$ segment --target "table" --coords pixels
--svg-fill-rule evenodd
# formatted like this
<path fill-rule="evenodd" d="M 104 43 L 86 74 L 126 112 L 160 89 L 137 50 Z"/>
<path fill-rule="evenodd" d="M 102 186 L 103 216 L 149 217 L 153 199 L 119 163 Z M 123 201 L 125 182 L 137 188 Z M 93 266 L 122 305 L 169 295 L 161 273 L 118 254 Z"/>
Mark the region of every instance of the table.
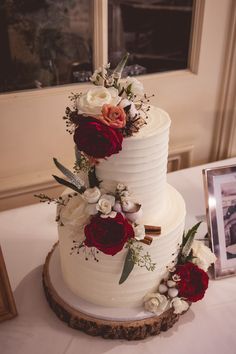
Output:
<path fill-rule="evenodd" d="M 19 314 L 17 318 L 0 324 L 0 354 L 37 354 L 41 353 L 58 354 L 92 354 L 96 353 L 117 354 L 123 353 L 132 354 L 158 354 L 193 354 L 197 353 L 206 354 L 236 354 L 235 322 L 236 314 L 236 277 L 210 281 L 209 288 L 203 301 L 194 304 L 172 329 L 158 336 L 149 338 L 143 341 L 129 342 L 122 340 L 105 340 L 101 338 L 92 337 L 69 328 L 55 316 L 49 307 L 45 299 L 41 283 L 42 265 L 49 250 L 57 239 L 57 229 L 55 221 L 55 206 L 44 204 L 36 204 L 0 213 L 1 243 L 3 252 Z M 186 228 L 191 226 L 205 214 L 205 208 L 202 178 L 202 169 L 206 167 L 236 164 L 236 158 L 226 160 L 171 173 L 167 175 L 168 182 L 178 189 L 185 199 L 188 213 L 186 221 Z M 202 223 L 200 231 L 202 237 L 206 232 L 206 224 Z"/>

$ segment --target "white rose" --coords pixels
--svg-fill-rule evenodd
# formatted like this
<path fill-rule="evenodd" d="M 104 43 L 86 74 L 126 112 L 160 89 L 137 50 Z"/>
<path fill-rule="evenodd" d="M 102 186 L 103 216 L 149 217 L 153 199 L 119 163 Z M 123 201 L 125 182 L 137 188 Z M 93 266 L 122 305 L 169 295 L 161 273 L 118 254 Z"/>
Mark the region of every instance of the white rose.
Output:
<path fill-rule="evenodd" d="M 118 95 L 118 90 L 113 87 L 107 88 L 106 88 L 102 86 L 97 86 L 96 88 L 90 89 L 87 93 L 83 94 L 78 98 L 77 103 L 77 107 L 79 111 L 85 114 L 90 115 L 96 115 L 101 114 L 101 110 L 103 105 L 106 104 L 116 105 L 120 102 L 120 97 Z"/>
<path fill-rule="evenodd" d="M 69 199 L 68 203 L 63 207 L 61 208 L 60 215 L 60 220 L 63 224 L 63 225 L 72 229 L 79 229 L 79 228 L 87 223 L 88 215 L 86 212 L 86 208 L 87 204 L 81 197 L 80 194 Z"/>
<path fill-rule="evenodd" d="M 97 203 L 97 202 L 99 199 L 101 195 L 101 193 L 98 187 L 94 187 L 92 188 L 87 188 L 83 194 L 83 198 L 90 204 Z"/>
<path fill-rule="evenodd" d="M 134 228 L 135 239 L 140 240 L 144 239 L 145 235 L 145 229 L 144 225 L 140 224 L 138 226 L 137 224 Z"/>
<path fill-rule="evenodd" d="M 127 77 L 125 85 L 125 89 L 126 88 L 130 85 L 131 85 L 131 91 L 134 95 L 143 96 L 144 94 L 144 89 L 143 85 L 140 81 L 133 77 Z"/>
<path fill-rule="evenodd" d="M 109 214 L 112 210 L 112 205 L 110 201 L 109 200 L 102 197 L 98 202 L 96 205 L 96 209 L 99 211 L 103 214 Z"/>
<path fill-rule="evenodd" d="M 181 299 L 182 298 L 176 297 L 171 301 L 171 302 L 170 306 L 174 308 L 174 313 L 176 314 L 180 314 L 188 310 L 189 306 L 189 305 L 186 301 Z"/>
<path fill-rule="evenodd" d="M 203 241 L 200 241 L 194 240 L 192 245 L 193 257 L 195 257 L 192 262 L 205 271 L 209 268 L 210 265 L 216 261 L 216 257 L 207 246 L 204 245 Z"/>
<path fill-rule="evenodd" d="M 147 294 L 144 298 L 144 308 L 148 311 L 158 314 L 165 311 L 167 308 L 169 304 L 169 302 L 166 296 L 158 293 L 149 293 L 151 294 Z"/>

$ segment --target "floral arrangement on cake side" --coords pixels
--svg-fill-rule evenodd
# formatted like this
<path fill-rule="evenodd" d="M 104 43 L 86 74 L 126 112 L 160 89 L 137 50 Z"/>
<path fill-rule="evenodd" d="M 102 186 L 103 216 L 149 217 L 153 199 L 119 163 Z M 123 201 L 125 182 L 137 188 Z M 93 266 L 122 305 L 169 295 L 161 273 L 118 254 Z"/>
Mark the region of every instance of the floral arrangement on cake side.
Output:
<path fill-rule="evenodd" d="M 148 311 L 159 314 L 171 307 L 173 308 L 175 314 L 181 314 L 188 310 L 189 307 L 192 302 L 197 302 L 203 298 L 208 287 L 209 278 L 207 272 L 208 268 L 216 261 L 216 256 L 211 252 L 210 248 L 204 245 L 204 240 L 196 240 L 194 239 L 200 223 L 200 221 L 190 229 L 186 234 L 184 232 L 182 243 L 179 249 L 175 267 L 169 267 L 166 275 L 156 290 L 156 292 L 148 293 L 144 298 L 144 308 Z"/>

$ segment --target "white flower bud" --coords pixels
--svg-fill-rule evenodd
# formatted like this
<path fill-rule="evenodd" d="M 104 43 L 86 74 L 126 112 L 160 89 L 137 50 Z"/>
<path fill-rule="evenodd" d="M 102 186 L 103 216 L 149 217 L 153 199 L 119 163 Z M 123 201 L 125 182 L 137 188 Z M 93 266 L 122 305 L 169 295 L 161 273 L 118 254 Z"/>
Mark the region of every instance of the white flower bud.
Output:
<path fill-rule="evenodd" d="M 176 297 L 178 294 L 178 289 L 174 288 L 169 288 L 168 291 L 168 295 L 172 298 Z"/>
<path fill-rule="evenodd" d="M 95 187 L 91 188 L 87 188 L 83 194 L 82 197 L 83 195 L 84 200 L 85 200 L 89 203 L 94 204 L 92 203 L 97 203 L 97 202 L 99 199 L 101 195 L 101 193 L 98 187 Z"/>
<path fill-rule="evenodd" d="M 159 293 L 162 294 L 166 293 L 168 291 L 168 287 L 164 284 L 160 284 L 158 288 Z"/>
<path fill-rule="evenodd" d="M 170 288 L 175 287 L 176 286 L 176 282 L 172 280 L 168 280 L 167 282 L 167 286 Z"/>

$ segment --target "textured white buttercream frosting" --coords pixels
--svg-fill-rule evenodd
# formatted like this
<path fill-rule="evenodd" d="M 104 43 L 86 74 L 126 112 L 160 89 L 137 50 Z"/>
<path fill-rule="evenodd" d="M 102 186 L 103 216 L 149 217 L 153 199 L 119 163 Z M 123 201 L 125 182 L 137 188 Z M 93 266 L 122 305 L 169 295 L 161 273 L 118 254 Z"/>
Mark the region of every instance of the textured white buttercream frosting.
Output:
<path fill-rule="evenodd" d="M 185 204 L 180 194 L 173 187 L 169 186 L 167 188 L 165 208 L 163 208 L 161 218 L 156 224 L 161 224 L 162 230 L 161 236 L 156 236 L 150 246 L 143 244 L 143 253 L 148 252 L 151 256 L 153 262 L 157 264 L 154 271 L 149 271 L 136 265 L 126 281 L 119 286 L 119 281 L 127 252 L 125 248 L 114 256 L 107 255 L 100 252 L 96 255 L 99 261 L 95 261 L 92 256 L 88 256 L 86 261 L 86 253 L 82 250 L 79 254 L 75 253 L 71 254 L 71 248 L 75 239 L 81 239 L 80 233 L 72 233 L 70 228 L 66 226 L 59 226 L 59 233 L 61 266 L 64 280 L 70 289 L 80 297 L 95 304 L 100 305 L 114 307 L 135 307 L 141 305 L 144 297 L 147 292 L 156 290 L 161 280 L 165 274 L 168 266 L 173 266 L 175 261 L 183 233 L 185 216 Z M 86 252 L 90 252 L 88 247 Z"/>
<path fill-rule="evenodd" d="M 59 226 L 60 254 L 62 272 L 65 283 L 78 296 L 97 305 L 102 305 L 108 307 L 135 307 L 141 305 L 144 297 L 147 292 L 156 290 L 158 285 L 165 274 L 168 266 L 174 265 L 183 233 L 185 218 L 185 203 L 180 194 L 172 187 L 166 184 L 166 178 L 170 119 L 167 113 L 155 107 L 151 107 L 147 124 L 134 136 L 124 139 L 121 152 L 110 157 L 106 160 L 102 160 L 96 168 L 98 178 L 103 181 L 101 186 L 108 191 L 114 191 L 118 182 L 126 184 L 136 201 L 142 203 L 143 215 L 142 223 L 146 224 L 159 225 L 162 229 L 161 236 L 154 237 L 152 244 L 148 246 L 143 244 L 144 253 L 148 252 L 151 256 L 152 262 L 156 263 L 155 271 L 149 271 L 136 265 L 126 281 L 119 286 L 119 281 L 127 252 L 126 247 L 114 256 L 107 255 L 100 252 L 96 254 L 98 262 L 91 257 L 86 257 L 85 252 L 89 252 L 89 248 L 81 250 L 79 254 L 71 253 L 71 248 L 74 240 L 80 240 L 83 236 L 83 229 L 73 228 L 69 225 Z M 79 195 L 75 204 L 80 210 L 80 198 L 82 204 L 82 199 Z"/>
<path fill-rule="evenodd" d="M 137 135 L 124 139 L 122 146 L 122 151 L 118 154 L 113 155 L 106 160 L 102 160 L 97 166 L 96 171 L 98 178 L 103 181 L 101 186 L 107 190 L 114 191 L 117 181 L 127 184 L 137 201 L 141 202 L 144 213 L 144 222 L 149 223 L 155 221 L 150 216 L 162 208 L 165 201 L 166 180 L 168 149 L 170 119 L 167 113 L 158 108 L 152 107 L 148 113 L 147 125 L 141 128 Z"/>

